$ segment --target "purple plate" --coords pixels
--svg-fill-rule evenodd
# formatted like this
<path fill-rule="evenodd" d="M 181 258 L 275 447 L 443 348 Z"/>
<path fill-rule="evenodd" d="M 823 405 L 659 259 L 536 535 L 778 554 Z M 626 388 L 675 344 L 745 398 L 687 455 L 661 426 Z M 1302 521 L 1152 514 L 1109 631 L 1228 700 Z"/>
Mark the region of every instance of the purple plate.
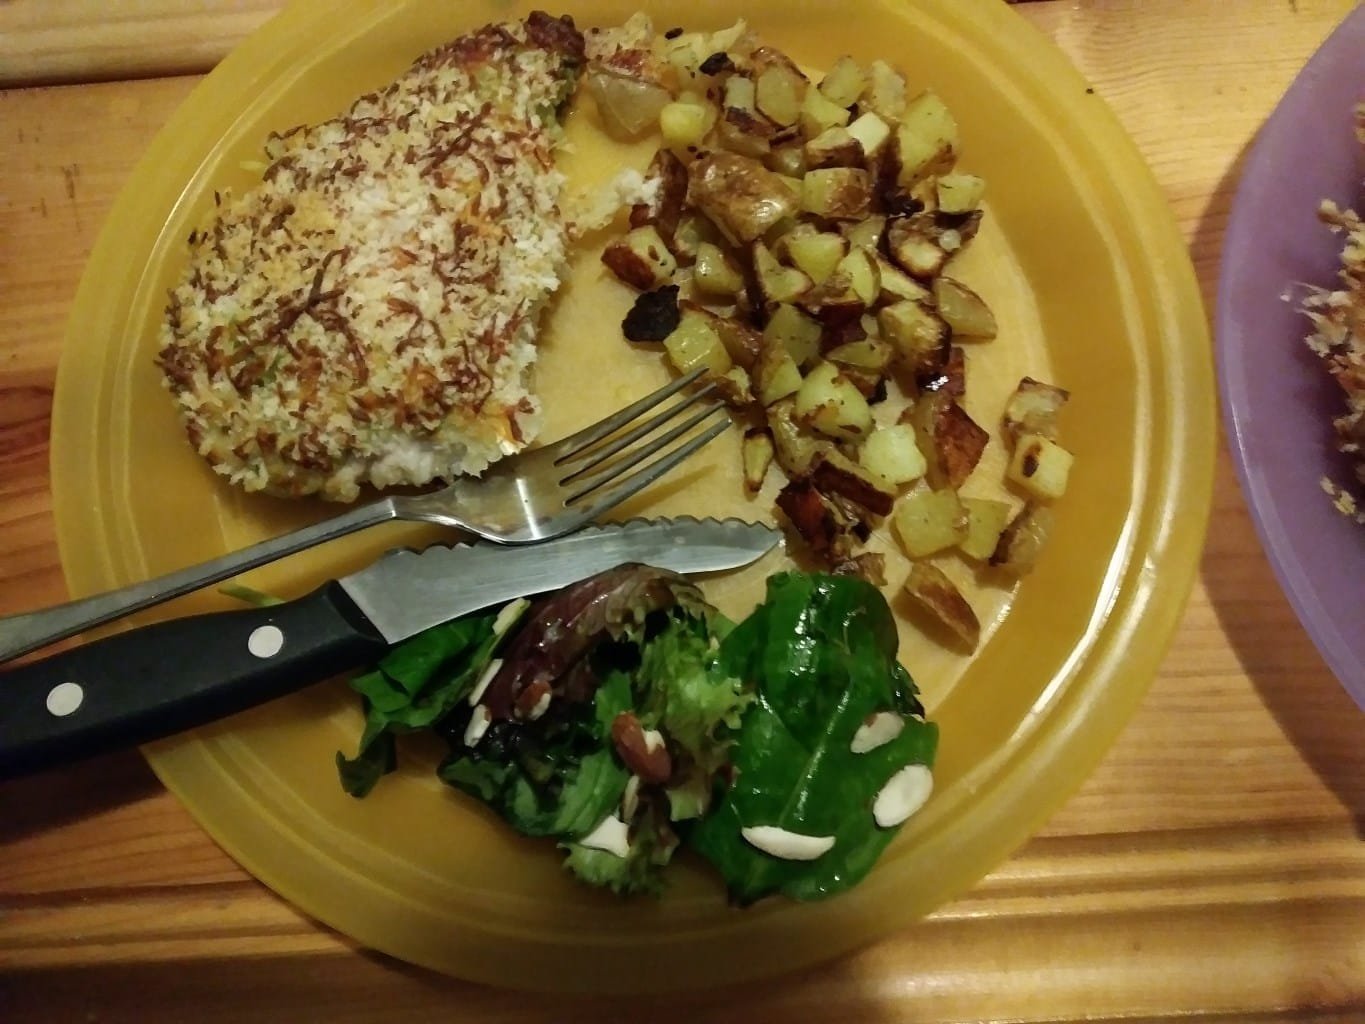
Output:
<path fill-rule="evenodd" d="M 1361 707 L 1365 709 L 1365 528 L 1337 512 L 1319 485 L 1324 475 L 1344 485 L 1354 480 L 1347 458 L 1334 451 L 1330 416 L 1344 408 L 1341 392 L 1303 341 L 1310 327 L 1296 305 L 1304 283 L 1333 286 L 1342 241 L 1315 218 L 1319 202 L 1326 197 L 1358 209 L 1364 164 L 1353 130 L 1352 107 L 1365 98 L 1365 7 L 1357 7 L 1307 63 L 1262 129 L 1247 159 L 1225 238 L 1216 323 L 1219 374 L 1225 420 L 1239 477 L 1264 549 L 1295 610 L 1326 662 Z"/>

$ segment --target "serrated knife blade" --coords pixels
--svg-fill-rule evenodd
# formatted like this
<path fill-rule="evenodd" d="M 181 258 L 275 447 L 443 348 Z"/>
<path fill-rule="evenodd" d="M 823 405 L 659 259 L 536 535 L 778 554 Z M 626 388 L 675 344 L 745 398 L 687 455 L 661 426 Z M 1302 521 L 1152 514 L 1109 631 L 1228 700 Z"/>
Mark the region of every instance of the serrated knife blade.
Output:
<path fill-rule="evenodd" d="M 352 601 L 391 645 L 461 615 L 520 597 L 554 590 L 627 562 L 638 562 L 690 575 L 736 568 L 756 560 L 777 544 L 782 534 L 767 525 L 740 521 L 680 517 L 661 520 L 639 520 L 587 528 L 550 542 L 513 548 L 483 543 L 393 551 L 366 568 L 338 581 Z"/>

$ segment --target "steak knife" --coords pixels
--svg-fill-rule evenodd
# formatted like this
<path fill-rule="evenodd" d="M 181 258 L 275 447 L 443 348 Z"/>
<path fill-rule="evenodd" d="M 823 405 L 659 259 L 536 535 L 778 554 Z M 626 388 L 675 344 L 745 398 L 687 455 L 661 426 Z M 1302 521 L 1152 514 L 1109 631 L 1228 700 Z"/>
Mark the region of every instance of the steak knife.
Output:
<path fill-rule="evenodd" d="M 730 520 L 680 518 L 587 528 L 553 541 L 514 548 L 483 543 L 390 552 L 359 572 L 330 582 L 299 599 L 275 605 L 175 619 L 139 627 L 0 673 L 0 778 L 16 776 L 160 738 L 221 718 L 379 659 L 391 645 L 451 619 L 521 597 L 551 591 L 629 561 L 690 574 L 737 568 L 756 560 L 779 542 L 780 532 L 764 525 Z"/>

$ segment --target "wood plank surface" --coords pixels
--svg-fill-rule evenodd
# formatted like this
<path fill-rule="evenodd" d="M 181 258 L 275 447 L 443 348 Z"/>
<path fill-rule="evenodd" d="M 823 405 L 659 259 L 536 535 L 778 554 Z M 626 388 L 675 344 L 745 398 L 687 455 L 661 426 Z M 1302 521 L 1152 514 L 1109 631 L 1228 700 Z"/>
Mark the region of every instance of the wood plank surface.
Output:
<path fill-rule="evenodd" d="M 1220 450 L 1211 533 L 1192 600 L 1149 698 L 1098 770 L 1034 840 L 971 892 L 917 927 L 834 965 L 742 991 L 655 1002 L 563 1001 L 485 989 L 433 976 L 368 952 L 314 924 L 250 879 L 204 835 L 135 755 L 118 755 L 43 777 L 0 785 L 0 1021 L 414 1021 L 431 1019 L 520 1021 L 756 1020 L 1041 1021 L 1362 1022 L 1365 1014 L 1365 719 L 1334 682 L 1294 618 L 1260 552 L 1224 448 Z M 0 614 L 63 598 L 47 489 L 48 419 L 66 312 L 101 219 L 147 141 L 195 83 L 189 76 L 0 91 Z M 1348 2 L 1257 0 L 1056 0 L 1022 9 L 1069 53 L 1139 142 L 1176 212 L 1210 301 L 1234 183 L 1247 143 L 1308 54 L 1352 5 Z M 253 4 L 215 4 L 213 16 L 187 22 L 208 39 L 224 11 L 249 18 Z M 0 4 L 0 56 L 18 19 L 33 3 Z M 52 0 L 50 25 L 74 24 L 91 5 Z M 118 14 L 192 10 L 185 3 L 107 5 Z M 149 31 L 160 62 L 189 51 Z M 123 64 L 79 72 L 101 79 L 131 73 Z M 192 68 L 212 48 L 187 53 Z"/>

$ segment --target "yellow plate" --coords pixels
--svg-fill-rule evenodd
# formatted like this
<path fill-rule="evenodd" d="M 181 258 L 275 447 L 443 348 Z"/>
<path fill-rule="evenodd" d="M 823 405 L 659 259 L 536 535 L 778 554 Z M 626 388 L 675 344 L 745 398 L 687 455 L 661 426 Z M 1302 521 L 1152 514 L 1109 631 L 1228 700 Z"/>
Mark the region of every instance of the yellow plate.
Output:
<path fill-rule="evenodd" d="M 1004 326 L 999 339 L 972 352 L 972 400 L 988 423 L 1021 371 L 1053 378 L 1073 391 L 1063 430 L 1078 459 L 1051 550 L 1016 591 L 981 591 L 989 639 L 973 660 L 944 652 L 907 627 L 902 651 L 943 731 L 937 793 L 860 888 L 818 905 L 773 902 L 741 912 L 726 906 L 720 886 L 699 864 L 683 864 L 663 901 L 620 902 L 569 881 L 550 846 L 524 839 L 430 777 L 435 751 L 409 748 L 408 766 L 363 802 L 341 794 L 331 758 L 356 740 L 360 718 L 343 684 L 331 683 L 147 750 L 152 766 L 204 826 L 249 871 L 310 914 L 380 951 L 473 980 L 550 989 L 685 989 L 767 975 L 832 956 L 910 922 L 968 887 L 1017 846 L 1092 768 L 1144 693 L 1189 592 L 1207 515 L 1215 432 L 1209 344 L 1191 268 L 1167 207 L 1132 143 L 1063 57 L 1017 15 L 994 0 L 866 0 L 857 6 L 753 0 L 743 11 L 765 38 L 816 69 L 845 52 L 907 65 L 915 88 L 933 85 L 961 122 L 965 166 L 988 177 L 990 226 L 966 257 L 963 271 L 992 301 Z M 523 13 L 504 3 L 348 2 L 297 3 L 255 35 L 200 85 L 157 138 L 115 206 L 87 268 L 65 344 L 55 408 L 53 478 L 62 559 L 73 594 L 86 594 L 198 561 L 323 513 L 317 506 L 247 499 L 223 487 L 191 452 L 151 363 L 164 296 L 184 255 L 184 239 L 212 205 L 214 188 L 245 185 L 266 132 L 341 111 L 359 91 L 383 83 L 423 49 L 484 22 Z M 540 373 L 553 436 L 661 379 L 657 355 L 632 351 L 618 337 L 627 296 L 586 253 L 555 310 Z M 740 495 L 734 439 L 629 511 L 758 514 Z M 253 577 L 255 585 L 292 595 L 414 535 L 396 530 L 311 553 Z M 604 177 L 620 159 L 585 141 L 570 169 L 578 182 Z M 585 0 L 572 11 L 583 26 L 619 23 L 638 4 Z M 717 593 L 733 612 L 757 595 L 763 572 L 746 573 Z M 736 8 L 726 2 L 689 5 L 689 28 L 721 27 Z M 224 599 L 203 593 L 160 614 L 221 607 Z M 670 4 L 644 3 L 666 27 Z"/>

